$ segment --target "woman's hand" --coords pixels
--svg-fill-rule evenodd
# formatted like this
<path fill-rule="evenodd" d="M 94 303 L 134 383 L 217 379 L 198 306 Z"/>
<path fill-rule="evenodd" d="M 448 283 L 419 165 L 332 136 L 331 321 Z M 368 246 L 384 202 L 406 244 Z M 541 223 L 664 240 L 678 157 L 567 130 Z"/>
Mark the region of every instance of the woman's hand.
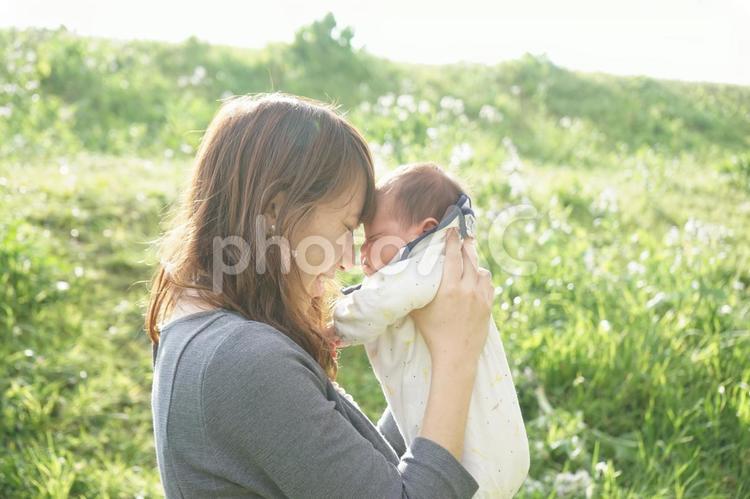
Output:
<path fill-rule="evenodd" d="M 421 309 L 414 310 L 411 314 L 430 351 L 432 362 L 432 369 L 428 400 L 419 435 L 430 439 L 447 449 L 458 460 L 462 460 L 465 437 L 465 431 L 477 368 L 477 362 L 487 338 L 491 308 L 494 292 L 489 271 L 477 267 L 477 256 L 473 239 L 466 239 L 461 243 L 455 230 L 449 230 L 447 237 L 444 268 L 440 286 L 433 301 Z"/>
<path fill-rule="evenodd" d="M 435 298 L 425 307 L 412 311 L 411 315 L 423 336 L 431 354 L 433 367 L 437 364 L 447 364 L 450 368 L 475 367 L 486 340 L 494 292 L 489 271 L 478 267 L 474 238 L 468 238 L 461 242 L 455 228 L 448 230 L 442 279 Z"/>

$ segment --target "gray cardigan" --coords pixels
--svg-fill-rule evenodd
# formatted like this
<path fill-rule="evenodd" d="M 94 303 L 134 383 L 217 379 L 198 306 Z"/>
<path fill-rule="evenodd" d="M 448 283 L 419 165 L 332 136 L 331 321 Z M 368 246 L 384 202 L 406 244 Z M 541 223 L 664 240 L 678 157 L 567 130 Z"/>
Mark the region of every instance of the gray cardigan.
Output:
<path fill-rule="evenodd" d="M 220 309 L 195 313 L 174 320 L 163 329 L 158 349 L 154 348 L 154 374 L 152 390 L 152 408 L 157 462 L 166 497 L 377 498 L 472 498 L 479 484 L 449 451 L 430 439 L 418 436 L 408 450 L 387 408 L 375 427 L 343 390 L 329 380 L 315 360 L 290 338 L 267 324 L 248 320 L 233 312 Z"/>

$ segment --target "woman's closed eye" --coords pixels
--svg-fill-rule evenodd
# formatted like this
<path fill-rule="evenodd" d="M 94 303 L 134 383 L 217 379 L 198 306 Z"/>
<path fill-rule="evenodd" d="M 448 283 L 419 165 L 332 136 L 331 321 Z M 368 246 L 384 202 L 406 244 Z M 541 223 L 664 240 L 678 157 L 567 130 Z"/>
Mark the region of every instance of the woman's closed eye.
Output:
<path fill-rule="evenodd" d="M 382 234 L 378 233 L 377 234 L 373 234 L 366 238 L 365 240 L 365 244 L 371 244 L 377 240 L 380 236 Z"/>
<path fill-rule="evenodd" d="M 360 224 L 359 219 L 358 219 L 351 221 L 353 219 L 349 219 L 347 220 L 342 222 L 343 226 L 350 232 L 354 232 Z"/>

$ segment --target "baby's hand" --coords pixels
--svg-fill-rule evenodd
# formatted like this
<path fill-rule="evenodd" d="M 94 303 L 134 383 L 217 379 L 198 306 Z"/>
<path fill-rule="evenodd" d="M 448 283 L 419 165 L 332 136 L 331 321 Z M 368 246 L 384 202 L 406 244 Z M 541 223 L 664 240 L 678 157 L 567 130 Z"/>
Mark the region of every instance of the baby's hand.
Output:
<path fill-rule="evenodd" d="M 333 323 L 331 323 L 323 330 L 323 334 L 326 339 L 329 343 L 332 348 L 331 354 L 334 360 L 337 360 L 338 356 L 338 351 L 343 345 L 343 339 L 339 337 L 336 331 L 335 327 Z"/>
<path fill-rule="evenodd" d="M 334 323 L 330 323 L 323 331 L 324 337 L 330 340 L 335 341 L 340 341 L 341 339 L 338 335 Z"/>

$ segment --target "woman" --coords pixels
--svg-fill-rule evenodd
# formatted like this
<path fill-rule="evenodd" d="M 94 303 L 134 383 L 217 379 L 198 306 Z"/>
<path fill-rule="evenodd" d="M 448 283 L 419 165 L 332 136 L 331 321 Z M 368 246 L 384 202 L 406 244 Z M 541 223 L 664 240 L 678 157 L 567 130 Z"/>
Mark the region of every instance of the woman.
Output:
<path fill-rule="evenodd" d="M 375 427 L 336 384 L 336 349 L 326 330 L 330 307 L 326 292 L 335 271 L 353 266 L 353 229 L 374 213 L 374 178 L 371 154 L 361 134 L 330 108 L 309 100 L 277 94 L 233 99 L 224 104 L 206 132 L 174 228 L 161 240 L 161 262 L 154 279 L 145 326 L 154 344 L 153 416 L 157 461 L 167 497 L 296 497 L 312 498 L 471 497 L 479 486 L 460 462 L 466 419 L 479 355 L 485 342 L 493 292 L 489 272 L 478 268 L 473 242 L 460 242 L 456 233 L 449 236 L 443 277 L 435 300 L 412 314 L 429 347 L 432 360 L 431 387 L 420 435 L 408 449 L 387 409 Z"/>

